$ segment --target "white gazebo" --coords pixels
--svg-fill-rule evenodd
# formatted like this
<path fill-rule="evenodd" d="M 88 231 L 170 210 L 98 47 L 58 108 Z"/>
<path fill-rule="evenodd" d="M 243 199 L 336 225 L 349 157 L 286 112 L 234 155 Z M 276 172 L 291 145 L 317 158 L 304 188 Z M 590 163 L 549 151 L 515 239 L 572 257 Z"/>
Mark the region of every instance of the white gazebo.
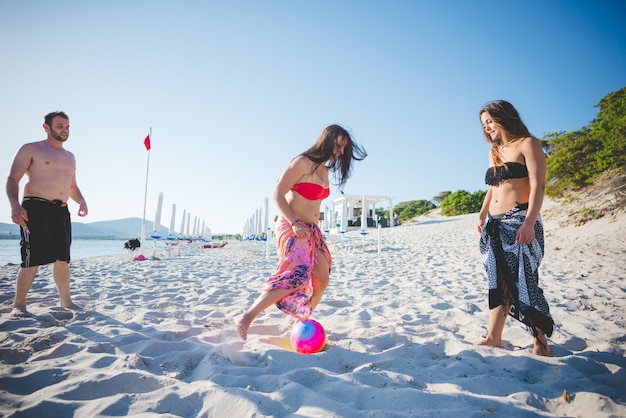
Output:
<path fill-rule="evenodd" d="M 324 214 L 323 229 L 328 231 L 335 226 L 339 232 L 346 232 L 349 226 L 359 227 L 363 232 L 369 227 L 377 227 L 380 222 L 374 210 L 377 204 L 383 202 L 388 201 L 388 206 L 390 214 L 388 226 L 393 225 L 393 196 L 346 195 L 343 195 L 333 201 L 332 212 L 329 213 L 329 209 L 327 206 Z"/>

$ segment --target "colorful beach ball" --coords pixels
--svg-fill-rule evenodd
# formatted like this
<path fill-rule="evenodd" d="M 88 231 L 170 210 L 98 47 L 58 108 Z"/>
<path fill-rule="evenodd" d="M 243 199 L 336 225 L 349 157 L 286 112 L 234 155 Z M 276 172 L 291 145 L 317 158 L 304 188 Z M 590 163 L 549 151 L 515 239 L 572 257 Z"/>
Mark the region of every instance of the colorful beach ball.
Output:
<path fill-rule="evenodd" d="M 291 333 L 290 340 L 293 350 L 302 354 L 307 354 L 316 353 L 322 350 L 326 344 L 326 335 L 323 326 L 318 322 L 311 319 L 307 319 L 296 323 L 293 327 Z"/>

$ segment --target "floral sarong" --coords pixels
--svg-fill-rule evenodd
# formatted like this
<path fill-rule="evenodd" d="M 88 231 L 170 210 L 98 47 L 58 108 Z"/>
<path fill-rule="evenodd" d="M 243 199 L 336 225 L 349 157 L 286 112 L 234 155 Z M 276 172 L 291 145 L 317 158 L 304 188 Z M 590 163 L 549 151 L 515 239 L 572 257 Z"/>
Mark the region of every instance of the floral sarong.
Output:
<path fill-rule="evenodd" d="M 282 311 L 299 319 L 307 319 L 311 314 L 311 301 L 313 293 L 312 276 L 316 250 L 320 250 L 326 258 L 330 269 L 331 263 L 331 255 L 321 231 L 316 224 L 305 224 L 308 232 L 307 237 L 298 238 L 293 231 L 289 221 L 280 217 L 276 227 L 277 241 L 277 250 L 279 258 L 279 263 L 275 272 L 266 282 L 263 290 L 268 291 L 276 289 L 292 289 L 292 292 L 277 302 L 276 306 Z"/>
<path fill-rule="evenodd" d="M 527 205 L 520 205 L 501 216 L 493 217 L 490 213 L 481 235 L 479 245 L 482 261 L 487 273 L 489 285 L 489 309 L 510 305 L 509 315 L 527 325 L 536 337 L 536 328 L 541 329 L 548 337 L 552 334 L 554 322 L 551 317 L 548 304 L 539 285 L 538 269 L 544 254 L 544 238 L 542 221 L 539 216 L 534 226 L 535 238 L 531 244 L 519 244 L 516 239 L 516 234 L 526 218 L 527 210 Z"/>

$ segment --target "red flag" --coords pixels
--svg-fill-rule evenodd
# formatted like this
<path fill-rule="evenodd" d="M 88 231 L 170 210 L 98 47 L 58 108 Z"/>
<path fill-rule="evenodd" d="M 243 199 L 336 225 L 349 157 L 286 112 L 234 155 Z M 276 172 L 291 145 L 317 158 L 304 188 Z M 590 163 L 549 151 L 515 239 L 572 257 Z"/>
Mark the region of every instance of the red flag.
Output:
<path fill-rule="evenodd" d="M 150 150 L 151 148 L 150 137 L 149 133 L 144 140 L 144 144 L 147 150 Z"/>

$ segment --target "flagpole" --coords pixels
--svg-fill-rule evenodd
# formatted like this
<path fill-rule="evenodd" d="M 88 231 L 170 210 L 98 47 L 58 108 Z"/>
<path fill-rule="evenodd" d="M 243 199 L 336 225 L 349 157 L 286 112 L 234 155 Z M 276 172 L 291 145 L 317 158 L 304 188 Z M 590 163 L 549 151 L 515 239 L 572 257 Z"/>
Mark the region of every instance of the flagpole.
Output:
<path fill-rule="evenodd" d="M 145 241 L 146 235 L 145 226 L 147 195 L 148 186 L 149 168 L 150 154 L 151 150 L 151 146 L 150 142 L 148 142 L 148 152 L 146 173 L 146 177 L 144 195 L 144 204 L 142 221 L 141 232 L 141 238 L 140 255 L 144 255 Z M 148 138 L 148 141 L 152 141 L 151 140 L 152 132 L 152 128 L 150 127 Z"/>

